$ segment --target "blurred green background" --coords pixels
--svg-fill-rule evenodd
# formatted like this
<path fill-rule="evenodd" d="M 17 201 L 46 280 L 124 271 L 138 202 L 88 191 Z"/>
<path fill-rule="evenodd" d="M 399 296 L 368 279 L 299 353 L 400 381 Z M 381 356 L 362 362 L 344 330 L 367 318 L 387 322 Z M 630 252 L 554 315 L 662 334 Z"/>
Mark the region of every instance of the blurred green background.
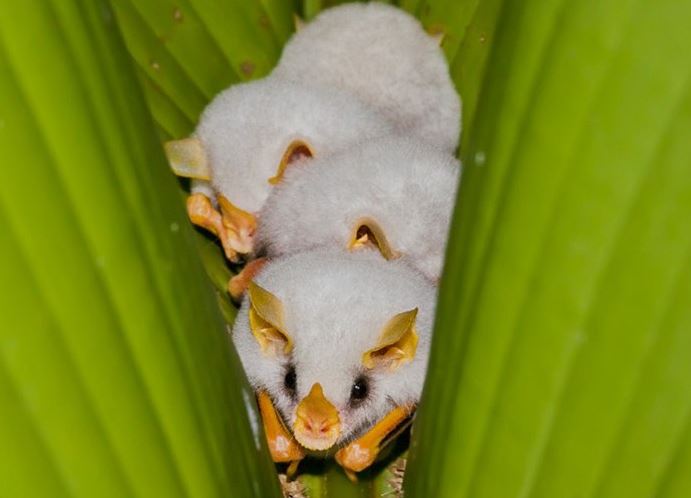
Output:
<path fill-rule="evenodd" d="M 463 181 L 450 240 L 428 380 L 413 434 L 405 486 L 408 497 L 527 498 L 691 497 L 691 115 L 690 0 L 402 0 L 400 6 L 417 16 L 430 32 L 445 32 L 444 50 L 464 104 Z M 293 28 L 293 12 L 308 20 L 333 2 L 270 0 L 3 0 L 0 4 L 0 143 L 5 165 L 0 183 L 0 283 L 0 497 L 210 497 L 279 496 L 279 486 L 266 452 L 252 395 L 225 334 L 234 311 L 223 291 L 230 272 L 217 246 L 187 223 L 180 186 L 168 169 L 159 144 L 189 134 L 206 102 L 228 84 L 268 74 Z M 390 492 L 388 471 L 373 472 L 355 486 L 329 465 L 303 478 L 311 496 L 378 496 Z"/>

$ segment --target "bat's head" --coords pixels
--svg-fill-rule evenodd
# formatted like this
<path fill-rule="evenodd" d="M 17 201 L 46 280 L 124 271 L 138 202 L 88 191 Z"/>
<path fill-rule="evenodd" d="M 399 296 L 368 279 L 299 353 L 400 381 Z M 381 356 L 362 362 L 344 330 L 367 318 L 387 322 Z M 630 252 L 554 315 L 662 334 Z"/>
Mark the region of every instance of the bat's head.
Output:
<path fill-rule="evenodd" d="M 343 150 L 326 157 L 316 158 L 308 168 L 296 168 L 286 174 L 285 181 L 274 190 L 264 206 L 258 227 L 258 240 L 269 256 L 296 252 L 319 246 L 347 248 L 353 251 L 372 249 L 378 251 L 387 259 L 405 258 L 433 282 L 437 282 L 442 270 L 446 241 L 460 173 L 460 163 L 453 156 L 434 147 L 405 137 L 392 136 L 366 142 L 360 146 Z"/>
<path fill-rule="evenodd" d="M 435 290 L 424 277 L 401 262 L 388 262 L 371 253 L 334 253 L 315 251 L 300 254 L 277 260 L 266 266 L 250 287 L 233 330 L 233 339 L 254 389 L 267 391 L 299 443 L 309 450 L 328 450 L 362 434 L 396 406 L 416 403 L 419 399 L 426 367 L 435 301 Z"/>
<path fill-rule="evenodd" d="M 165 146 L 172 167 L 177 175 L 209 180 L 217 194 L 223 197 L 235 220 L 247 246 L 251 247 L 252 226 L 256 215 L 262 206 L 273 186 L 279 183 L 286 169 L 293 165 L 342 147 L 366 137 L 377 136 L 388 133 L 391 128 L 387 121 L 348 94 L 334 89 L 295 84 L 269 77 L 262 80 L 232 86 L 216 96 L 204 111 L 194 135 L 188 138 L 170 142 Z"/>

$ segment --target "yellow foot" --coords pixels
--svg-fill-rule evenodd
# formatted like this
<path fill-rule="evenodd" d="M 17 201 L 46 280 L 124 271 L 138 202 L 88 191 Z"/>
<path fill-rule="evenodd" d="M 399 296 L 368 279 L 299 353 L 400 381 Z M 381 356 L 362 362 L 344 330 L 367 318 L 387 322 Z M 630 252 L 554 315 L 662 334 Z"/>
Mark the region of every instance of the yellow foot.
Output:
<path fill-rule="evenodd" d="M 338 464 L 346 470 L 346 474 L 352 481 L 353 473 L 362 471 L 372 465 L 380 451 L 382 441 L 398 427 L 403 422 L 409 417 L 413 410 L 412 406 L 404 407 L 398 406 L 390 412 L 369 431 L 336 453 L 335 458 Z"/>
<path fill-rule="evenodd" d="M 212 204 L 209 198 L 205 195 L 201 193 L 194 193 L 187 198 L 187 209 L 188 215 L 192 223 L 205 229 L 214 234 L 220 241 L 224 250 L 225 255 L 228 260 L 235 263 L 239 261 L 238 253 L 232 248 L 228 241 L 228 232 L 223 223 L 222 215 Z"/>
<path fill-rule="evenodd" d="M 192 223 L 209 231 L 218 237 L 222 245 L 226 258 L 233 263 L 240 262 L 240 255 L 251 253 L 252 245 L 252 240 L 256 226 L 256 221 L 253 215 L 234 206 L 223 196 L 218 197 L 220 212 L 213 205 L 207 196 L 201 193 L 194 193 L 187 198 L 187 212 Z"/>
<path fill-rule="evenodd" d="M 234 301 L 240 301 L 246 291 L 248 286 L 267 261 L 267 258 L 258 258 L 252 261 L 251 261 L 236 275 L 229 280 L 228 287 L 229 293 Z"/>
<path fill-rule="evenodd" d="M 298 462 L 305 457 L 304 452 L 297 442 L 289 432 L 277 412 L 270 398 L 267 393 L 262 391 L 258 393 L 258 402 L 268 444 L 271 456 L 274 462 L 281 463 L 289 463 L 287 474 L 290 479 L 293 476 L 297 469 Z"/>
<path fill-rule="evenodd" d="M 227 245 L 238 254 L 248 254 L 252 252 L 254 235 L 256 228 L 256 219 L 254 215 L 232 204 L 227 198 L 222 195 L 218 195 L 217 199 L 222 215 L 222 219 L 223 225 L 227 233 Z"/>

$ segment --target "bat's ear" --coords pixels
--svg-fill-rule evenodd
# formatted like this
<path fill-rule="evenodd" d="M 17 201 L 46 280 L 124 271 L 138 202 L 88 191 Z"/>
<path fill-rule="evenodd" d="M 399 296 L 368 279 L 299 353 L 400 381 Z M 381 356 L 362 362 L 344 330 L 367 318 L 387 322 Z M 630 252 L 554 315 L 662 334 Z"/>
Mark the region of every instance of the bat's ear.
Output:
<path fill-rule="evenodd" d="M 301 31 L 307 23 L 297 14 L 295 12 L 293 15 L 293 20 L 295 31 L 296 33 Z"/>
<path fill-rule="evenodd" d="M 270 184 L 275 185 L 279 183 L 282 179 L 286 169 L 293 163 L 306 158 L 314 157 L 314 150 L 306 140 L 300 139 L 294 139 L 286 148 L 280 162 L 275 176 L 272 177 L 268 180 Z"/>
<path fill-rule="evenodd" d="M 405 363 L 413 359 L 417 349 L 418 338 L 415 328 L 415 324 L 418 308 L 397 314 L 387 322 L 380 335 L 377 345 L 365 353 L 362 358 L 363 365 L 367 368 L 373 368 L 382 367 L 391 370 L 395 370 Z"/>
<path fill-rule="evenodd" d="M 447 35 L 443 32 L 435 32 L 428 35 L 431 37 L 433 41 L 437 43 L 439 47 L 442 47 L 444 43 L 446 36 Z"/>
<path fill-rule="evenodd" d="M 357 220 L 353 227 L 348 245 L 348 250 L 356 250 L 368 246 L 378 249 L 385 259 L 390 260 L 400 257 L 400 253 L 393 249 L 389 243 L 382 228 L 373 218 L 362 218 Z"/>
<path fill-rule="evenodd" d="M 255 283 L 250 281 L 248 292 L 250 303 L 249 318 L 251 330 L 263 353 L 272 356 L 289 354 L 293 347 L 292 338 L 284 331 L 283 322 L 283 306 L 280 300 L 275 296 Z"/>
<path fill-rule="evenodd" d="M 206 154 L 201 141 L 196 137 L 190 137 L 185 139 L 169 141 L 164 144 L 164 149 L 170 165 L 175 174 L 178 176 L 203 180 L 210 180 L 210 174 Z"/>

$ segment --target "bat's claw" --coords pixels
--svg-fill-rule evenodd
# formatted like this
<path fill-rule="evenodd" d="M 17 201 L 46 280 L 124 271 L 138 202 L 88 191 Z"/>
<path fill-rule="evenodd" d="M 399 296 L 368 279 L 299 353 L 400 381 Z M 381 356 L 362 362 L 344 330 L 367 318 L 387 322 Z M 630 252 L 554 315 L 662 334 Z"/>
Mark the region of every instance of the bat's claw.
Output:
<path fill-rule="evenodd" d="M 344 468 L 344 472 L 347 477 L 351 482 L 355 484 L 358 482 L 358 478 L 356 472 L 354 472 L 346 468 Z"/>
<path fill-rule="evenodd" d="M 218 195 L 217 199 L 221 212 L 223 225 L 227 234 L 224 248 L 226 245 L 236 253 L 244 255 L 252 252 L 253 248 L 254 234 L 256 230 L 256 219 L 254 215 L 236 206 L 223 195 Z"/>
<path fill-rule="evenodd" d="M 288 466 L 286 470 L 286 476 L 288 480 L 292 480 L 294 477 L 297 471 L 300 461 L 301 460 L 293 460 Z"/>
<path fill-rule="evenodd" d="M 373 464 L 379 452 L 379 446 L 371 446 L 369 447 L 361 445 L 358 441 L 355 441 L 336 453 L 335 459 L 340 466 L 344 468 L 347 474 L 350 478 L 352 473 L 364 470 Z"/>
<path fill-rule="evenodd" d="M 269 449 L 273 461 L 277 463 L 289 463 L 287 474 L 291 478 L 297 469 L 298 462 L 303 459 L 305 455 L 303 450 L 287 429 L 276 411 L 270 398 L 267 393 L 262 391 L 258 393 L 258 402 L 262 418 Z"/>
<path fill-rule="evenodd" d="M 204 193 L 192 193 L 187 200 L 187 210 L 190 221 L 195 225 L 207 230 L 219 238 L 223 248 L 225 256 L 228 260 L 235 263 L 240 261 L 237 251 L 233 248 L 229 239 L 230 235 L 223 222 L 222 215 L 213 205 L 210 199 Z"/>
<path fill-rule="evenodd" d="M 256 226 L 256 221 L 253 215 L 236 207 L 223 196 L 218 196 L 220 211 L 216 209 L 209 198 L 205 194 L 198 192 L 190 195 L 187 200 L 187 212 L 192 223 L 209 231 L 219 238 L 226 258 L 233 263 L 239 263 L 242 255 L 252 252 L 253 237 Z"/>
<path fill-rule="evenodd" d="M 233 300 L 237 302 L 241 300 L 248 286 L 267 261 L 267 258 L 258 258 L 251 261 L 236 275 L 229 280 L 228 286 L 228 290 Z"/>
<path fill-rule="evenodd" d="M 382 442 L 406 421 L 412 412 L 413 407 L 400 406 L 395 408 L 390 412 L 369 431 L 359 438 L 337 452 L 335 456 L 335 460 L 344 470 L 347 476 L 352 479 L 354 473 L 364 470 L 371 466 L 375 461 L 382 447 Z"/>

